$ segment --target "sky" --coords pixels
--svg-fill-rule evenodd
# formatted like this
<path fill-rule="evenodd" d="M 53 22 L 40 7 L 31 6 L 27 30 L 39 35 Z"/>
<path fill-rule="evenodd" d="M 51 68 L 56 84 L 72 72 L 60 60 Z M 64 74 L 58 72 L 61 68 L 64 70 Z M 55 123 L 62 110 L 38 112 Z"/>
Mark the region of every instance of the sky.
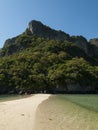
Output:
<path fill-rule="evenodd" d="M 88 40 L 92 38 L 98 38 L 98 0 L 0 0 L 0 48 L 2 48 L 4 44 L 4 42 L 8 39 L 16 36 L 24 32 L 27 27 L 29 22 L 32 20 L 36 20 L 40 21 L 44 24 L 51 27 L 52 28 L 57 30 L 61 30 L 71 35 L 82 35 Z"/>

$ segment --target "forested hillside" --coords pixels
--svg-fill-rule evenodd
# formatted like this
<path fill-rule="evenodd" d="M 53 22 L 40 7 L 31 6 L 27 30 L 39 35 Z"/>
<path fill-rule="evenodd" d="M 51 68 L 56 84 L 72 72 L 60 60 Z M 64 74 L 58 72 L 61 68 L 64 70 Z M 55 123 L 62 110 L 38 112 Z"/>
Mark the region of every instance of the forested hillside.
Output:
<path fill-rule="evenodd" d="M 27 28 L 25 32 L 18 36 L 14 38 L 10 39 L 5 42 L 4 46 L 0 51 L 0 94 L 11 93 L 26 93 L 24 92 L 31 93 L 43 92 L 58 93 L 97 93 L 98 91 L 98 62 L 97 53 L 95 56 L 94 50 L 95 46 L 89 43 L 84 37 L 80 36 L 75 36 L 71 37 L 71 36 L 61 31 L 55 31 L 39 22 L 33 21 L 34 22 L 32 26 L 31 25 L 31 21 L 29 28 Z M 34 24 L 36 23 L 37 25 Z"/>

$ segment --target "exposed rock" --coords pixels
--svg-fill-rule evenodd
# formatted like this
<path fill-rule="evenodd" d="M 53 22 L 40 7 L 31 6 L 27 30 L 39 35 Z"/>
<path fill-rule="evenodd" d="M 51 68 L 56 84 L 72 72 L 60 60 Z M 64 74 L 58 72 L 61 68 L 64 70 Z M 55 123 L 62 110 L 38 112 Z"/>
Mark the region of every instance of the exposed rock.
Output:
<path fill-rule="evenodd" d="M 28 24 L 28 27 L 24 33 L 18 36 L 11 39 L 6 40 L 6 41 L 3 48 L 0 51 L 0 56 L 10 55 L 14 53 L 18 52 L 28 47 L 32 43 L 31 38 L 32 40 L 33 36 L 42 37 L 48 39 L 58 40 L 62 41 L 66 40 L 67 41 L 75 44 L 84 50 L 87 55 L 91 57 L 98 57 L 98 38 L 94 39 L 91 39 L 89 43 L 83 36 L 72 36 L 72 37 L 68 34 L 62 31 L 58 31 L 51 28 L 45 25 L 39 21 L 33 20 Z M 7 48 L 7 52 L 6 50 Z"/>
<path fill-rule="evenodd" d="M 87 55 L 88 53 L 88 41 L 86 40 L 87 39 L 82 36 L 72 36 L 71 39 L 71 41 L 75 43 L 75 44 L 83 49 L 86 53 Z"/>
<path fill-rule="evenodd" d="M 86 85 L 80 86 L 81 85 L 77 83 L 75 84 L 68 83 L 67 86 L 67 91 L 70 92 L 82 92 L 80 93 L 87 92 L 94 91 L 94 87 L 90 86 L 83 87 Z"/>
<path fill-rule="evenodd" d="M 68 91 L 80 91 L 81 90 L 81 86 L 78 84 L 74 84 L 68 83 L 67 86 Z"/>
<path fill-rule="evenodd" d="M 93 38 L 95 39 L 90 39 L 90 44 L 95 45 L 97 48 L 98 46 L 98 38 Z"/>
<path fill-rule="evenodd" d="M 29 23 L 28 28 L 31 32 L 32 34 L 37 36 L 51 39 L 60 40 L 68 40 L 69 38 L 69 34 L 67 34 L 62 31 L 57 31 L 53 29 L 52 29 L 49 27 L 45 25 L 38 21 L 34 20 L 33 20 Z"/>
<path fill-rule="evenodd" d="M 90 39 L 90 43 L 92 46 L 93 56 L 98 57 L 98 38 L 93 38 L 95 39 Z"/>

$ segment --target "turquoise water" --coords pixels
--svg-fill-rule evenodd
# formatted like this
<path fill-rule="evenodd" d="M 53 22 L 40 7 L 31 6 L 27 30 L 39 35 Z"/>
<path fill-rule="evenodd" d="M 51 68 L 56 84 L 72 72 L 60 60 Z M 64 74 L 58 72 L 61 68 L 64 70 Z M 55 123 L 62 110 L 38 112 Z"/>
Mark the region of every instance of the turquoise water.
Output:
<path fill-rule="evenodd" d="M 98 112 L 98 95 L 90 95 L 86 94 L 88 95 L 61 95 L 61 97 L 74 103 L 76 103 L 76 104 L 91 110 Z"/>
<path fill-rule="evenodd" d="M 98 130 L 98 96 L 96 95 L 73 95 L 69 94 L 71 95 L 56 95 L 51 97 L 46 101 L 39 105 L 39 109 L 37 110 L 36 123 L 35 128 L 36 126 L 36 130 Z"/>

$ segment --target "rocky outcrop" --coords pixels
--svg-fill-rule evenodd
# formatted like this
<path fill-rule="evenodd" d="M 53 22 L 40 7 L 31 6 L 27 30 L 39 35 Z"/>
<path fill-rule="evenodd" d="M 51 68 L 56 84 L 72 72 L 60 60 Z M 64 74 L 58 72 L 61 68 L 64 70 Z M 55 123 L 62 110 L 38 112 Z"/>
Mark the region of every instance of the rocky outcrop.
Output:
<path fill-rule="evenodd" d="M 69 34 L 64 33 L 66 32 L 61 31 L 57 31 L 53 29 L 52 29 L 49 27 L 41 23 L 40 21 L 33 20 L 29 23 L 28 28 L 31 32 L 33 35 L 46 38 L 58 40 L 68 40 L 69 38 Z"/>
<path fill-rule="evenodd" d="M 82 93 L 94 91 L 94 87 L 90 86 L 83 87 L 86 85 L 82 85 L 82 86 L 78 83 L 74 84 L 68 83 L 67 86 L 67 91 L 69 92 L 73 92 L 77 93 L 78 92 Z"/>
<path fill-rule="evenodd" d="M 97 48 L 98 46 L 98 38 L 93 38 L 95 39 L 90 39 L 90 44 L 95 45 Z"/>
<path fill-rule="evenodd" d="M 51 40 L 53 39 L 54 40 L 64 41 L 65 40 L 74 44 L 75 44 L 84 50 L 87 55 L 91 57 L 98 57 L 98 38 L 94 39 L 92 39 L 88 42 L 83 36 L 71 36 L 68 34 L 62 31 L 58 31 L 51 28 L 45 25 L 39 21 L 33 20 L 30 22 L 29 22 L 28 26 L 25 32 L 22 34 L 18 36 L 11 39 L 6 40 L 6 41 L 3 48 L 0 51 L 0 56 L 10 55 L 14 53 L 18 52 L 30 46 L 28 45 L 33 43 L 32 42 L 31 40 L 34 36 L 39 37 L 41 37 Z M 7 48 L 7 52 L 6 50 Z M 29 44 L 26 44 L 27 43 Z"/>
<path fill-rule="evenodd" d="M 71 38 L 71 42 L 75 43 L 76 45 L 80 47 L 84 50 L 87 55 L 88 53 L 88 41 L 86 40 L 87 39 L 82 36 L 72 36 Z"/>
<path fill-rule="evenodd" d="M 82 36 L 74 36 L 70 37 L 70 35 L 65 33 L 66 32 L 60 31 L 59 31 L 52 29 L 49 27 L 45 25 L 38 21 L 34 20 L 33 20 L 29 23 L 28 27 L 29 31 L 31 31 L 32 34 L 37 36 L 51 39 L 58 40 L 66 40 L 70 42 L 74 43 L 78 46 L 82 48 L 86 53 L 87 55 L 88 53 L 88 41 Z"/>
<path fill-rule="evenodd" d="M 92 45 L 93 56 L 98 57 L 98 38 L 93 38 L 95 39 L 90 39 L 90 42 L 89 40 L 91 47 Z"/>

